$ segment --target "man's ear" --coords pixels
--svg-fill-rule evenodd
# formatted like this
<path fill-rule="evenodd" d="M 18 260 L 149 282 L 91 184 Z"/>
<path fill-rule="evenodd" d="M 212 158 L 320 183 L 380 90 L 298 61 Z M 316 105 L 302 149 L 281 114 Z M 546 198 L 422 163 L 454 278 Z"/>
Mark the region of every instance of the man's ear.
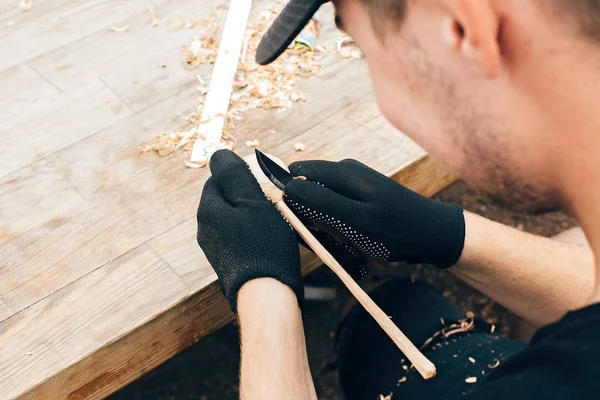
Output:
<path fill-rule="evenodd" d="M 495 77 L 499 74 L 501 67 L 500 47 L 498 42 L 499 38 L 500 17 L 494 8 L 491 0 L 441 0 L 449 10 L 450 18 L 444 29 L 444 38 L 446 42 L 466 57 L 474 60 L 484 76 L 491 78 Z"/>

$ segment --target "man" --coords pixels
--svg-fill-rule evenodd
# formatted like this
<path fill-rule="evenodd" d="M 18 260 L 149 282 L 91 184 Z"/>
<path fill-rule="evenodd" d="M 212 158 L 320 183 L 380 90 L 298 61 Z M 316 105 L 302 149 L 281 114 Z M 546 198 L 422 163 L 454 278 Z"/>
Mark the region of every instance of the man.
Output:
<path fill-rule="evenodd" d="M 427 285 L 396 280 L 384 285 L 372 296 L 438 367 L 435 379 L 423 381 L 402 355 L 359 307 L 345 318 L 338 335 L 341 381 L 346 397 L 371 399 L 392 394 L 393 398 L 534 398 L 587 399 L 600 397 L 600 287 L 598 283 L 600 242 L 600 113 L 600 0 L 334 0 L 338 25 L 356 40 L 365 54 L 380 110 L 393 124 L 468 181 L 508 205 L 525 210 L 543 210 L 562 207 L 570 211 L 582 225 L 591 249 L 541 238 L 494 223 L 450 205 L 423 198 L 356 161 L 307 161 L 290 164 L 290 172 L 307 180 L 293 180 L 286 188 L 286 201 L 309 224 L 325 226 L 335 235 L 327 240 L 351 272 L 371 259 L 430 263 L 448 270 L 539 328 L 530 343 L 506 341 L 484 323 L 467 317 Z M 303 299 L 298 250 L 293 232 L 264 196 L 241 159 L 229 151 L 216 152 L 211 162 L 212 177 L 206 183 L 198 213 L 198 241 L 220 278 L 223 291 L 240 320 L 242 346 L 241 397 L 267 399 L 316 398 L 308 366 L 301 314 Z M 276 58 L 321 4 L 321 0 L 291 0 L 258 47 L 257 61 L 264 64 Z"/>

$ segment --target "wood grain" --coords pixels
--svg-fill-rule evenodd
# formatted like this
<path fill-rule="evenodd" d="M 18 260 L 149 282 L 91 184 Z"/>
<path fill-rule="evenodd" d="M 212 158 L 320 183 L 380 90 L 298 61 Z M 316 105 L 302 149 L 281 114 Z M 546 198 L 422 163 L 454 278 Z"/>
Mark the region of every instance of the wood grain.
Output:
<path fill-rule="evenodd" d="M 72 43 L 97 31 L 104 30 L 111 25 L 117 25 L 127 21 L 130 16 L 142 13 L 147 13 L 146 8 L 153 3 L 160 4 L 160 0 L 90 0 L 83 2 L 73 2 L 69 0 L 50 0 L 35 2 L 33 11 L 21 13 L 16 2 L 5 2 L 12 7 L 3 10 L 0 16 L 0 45 L 3 54 L 10 54 L 10 57 L 0 57 L 0 71 L 4 70 L 27 61 L 44 53 Z M 9 27 L 8 21 L 12 21 L 13 25 Z"/>
<path fill-rule="evenodd" d="M 12 315 L 13 315 L 13 311 L 6 305 L 1 297 L 0 298 L 0 322 Z"/>
<path fill-rule="evenodd" d="M 46 378 L 85 358 L 168 309 L 188 294 L 188 289 L 172 270 L 144 245 L 106 266 L 67 286 L 24 311 L 0 323 L 0 371 L 0 398 L 5 399 L 15 398 L 27 392 L 32 388 L 43 383 Z M 45 390 L 37 389 L 34 398 L 54 399 L 67 397 L 80 380 L 88 382 L 96 376 L 107 374 L 106 365 L 99 369 L 80 370 L 77 376 L 65 376 L 63 382 L 52 381 Z M 145 341 L 145 351 L 157 351 L 157 346 Z M 136 354 L 129 354 L 134 360 Z"/>
<path fill-rule="evenodd" d="M 10 111 L 15 114 L 26 112 L 31 103 L 35 103 L 55 98 L 62 92 L 59 89 L 47 81 L 28 65 L 22 64 L 0 73 L 0 79 L 2 79 L 2 89 L 0 92 L 0 106 L 6 118 L 11 117 Z"/>
<path fill-rule="evenodd" d="M 70 91 L 92 80 L 100 79 L 113 90 L 129 105 L 137 111 L 145 109 L 169 97 L 186 90 L 195 88 L 198 84 L 196 74 L 208 79 L 211 69 L 208 65 L 193 69 L 188 69 L 181 64 L 181 44 L 190 45 L 194 37 L 201 35 L 204 30 L 202 24 L 189 29 L 172 30 L 183 22 L 195 18 L 209 18 L 213 7 L 224 2 L 219 0 L 204 0 L 200 2 L 191 0 L 169 1 L 155 1 L 159 26 L 153 27 L 149 22 L 150 14 L 145 10 L 144 1 L 138 1 L 140 13 L 116 25 L 129 25 L 131 30 L 121 33 L 113 32 L 107 28 L 99 30 L 67 46 L 60 47 L 30 61 L 30 65 L 51 82 L 64 91 Z"/>
<path fill-rule="evenodd" d="M 415 191 L 425 196 L 430 197 L 440 191 L 440 188 L 445 188 L 458 180 L 457 176 L 444 167 L 439 164 L 429 155 L 426 155 L 397 168 L 388 174 L 393 179 L 399 183 L 410 188 Z M 432 185 L 432 182 L 436 182 L 436 185 Z"/>
<path fill-rule="evenodd" d="M 209 264 L 204 254 L 196 242 L 197 224 L 195 216 L 159 236 L 149 242 L 150 247 L 155 252 L 172 267 L 177 274 L 185 281 L 191 291 L 201 290 L 205 286 L 217 280 L 216 274 L 211 268 L 207 268 Z"/>
<path fill-rule="evenodd" d="M 33 164 L 15 173 L 0 179 L 0 245 L 25 233 L 29 230 L 43 224 L 49 224 L 57 226 L 62 223 L 61 215 L 72 208 L 81 204 L 85 201 L 73 188 L 61 171 L 44 159 Z"/>
<path fill-rule="evenodd" d="M 189 88 L 129 117 L 54 153 L 47 157 L 52 163 L 62 170 L 79 193 L 88 200 L 127 183 L 135 175 L 153 168 L 158 169 L 158 163 L 167 162 L 176 170 L 186 160 L 183 154 L 174 155 L 164 159 L 159 158 L 153 153 L 141 154 L 139 147 L 149 142 L 160 132 L 177 129 L 187 125 L 185 117 L 190 115 L 196 108 L 196 88 Z"/>
<path fill-rule="evenodd" d="M 22 310 L 53 292 L 65 286 L 187 219 L 196 212 L 197 200 L 207 174 L 198 175 L 195 171 L 181 168 L 179 160 L 173 159 L 171 163 L 158 164 L 157 169 L 141 172 L 128 181 L 63 214 L 60 225 L 44 224 L 13 240 L 0 247 L 0 256 L 5 265 L 0 271 L 0 294 L 15 312 Z"/>
<path fill-rule="evenodd" d="M 2 146 L 0 150 L 0 177 L 17 170 L 61 148 L 77 141 L 132 114 L 126 106 L 115 94 L 99 82 L 93 82 L 72 92 L 41 96 L 36 99 L 24 99 L 24 103 L 16 102 L 4 110 L 5 114 L 0 120 L 0 132 L 2 132 Z M 13 79 L 12 71 L 0 74 L 0 81 Z"/>

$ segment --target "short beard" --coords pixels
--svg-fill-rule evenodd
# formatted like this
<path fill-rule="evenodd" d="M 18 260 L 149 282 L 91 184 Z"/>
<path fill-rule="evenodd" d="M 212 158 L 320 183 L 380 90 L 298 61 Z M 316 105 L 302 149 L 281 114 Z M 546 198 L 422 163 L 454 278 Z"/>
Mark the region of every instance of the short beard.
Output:
<path fill-rule="evenodd" d="M 511 159 L 511 147 L 502 138 L 512 137 L 505 130 L 505 124 L 497 118 L 480 112 L 464 110 L 454 110 L 446 118 L 454 120 L 454 124 L 447 124 L 458 150 L 462 152 L 464 158 L 459 168 L 465 180 L 471 184 L 483 197 L 500 206 L 514 211 L 527 212 L 533 214 L 539 214 L 560 209 L 560 201 L 558 193 L 544 176 L 532 176 L 519 169 L 517 160 Z M 457 98 L 455 90 L 446 91 L 448 104 L 469 104 Z"/>
<path fill-rule="evenodd" d="M 466 106 L 473 103 L 461 91 L 452 80 L 447 77 L 442 69 L 433 64 L 417 39 L 413 37 L 406 40 L 412 51 L 403 53 L 400 59 L 404 65 L 405 77 L 411 86 L 428 90 L 430 101 L 437 101 L 438 120 L 445 121 L 444 132 L 446 144 L 456 153 L 453 157 L 446 155 L 447 166 L 456 171 L 461 177 L 493 202 L 510 209 L 532 213 L 542 213 L 560 208 L 559 196 L 546 177 L 533 175 L 519 169 L 519 160 L 514 158 L 516 144 L 505 142 L 515 135 L 509 135 L 504 121 L 509 120 L 511 116 L 499 116 Z"/>
<path fill-rule="evenodd" d="M 559 194 L 543 176 L 528 176 L 518 169 L 516 161 L 510 159 L 510 148 L 498 138 L 509 137 L 502 129 L 503 124 L 481 115 L 477 119 L 464 117 L 459 119 L 464 140 L 460 141 L 464 158 L 461 169 L 467 182 L 477 189 L 480 194 L 492 203 L 515 211 L 539 214 L 560 209 L 560 201 Z M 473 166 L 477 166 L 475 170 L 469 171 Z"/>
<path fill-rule="evenodd" d="M 560 210 L 562 209 L 559 202 L 558 195 L 549 191 L 544 191 L 537 189 L 531 184 L 517 184 L 513 183 L 505 184 L 501 193 L 495 192 L 487 192 L 479 191 L 486 201 L 517 212 L 526 212 L 535 215 Z"/>

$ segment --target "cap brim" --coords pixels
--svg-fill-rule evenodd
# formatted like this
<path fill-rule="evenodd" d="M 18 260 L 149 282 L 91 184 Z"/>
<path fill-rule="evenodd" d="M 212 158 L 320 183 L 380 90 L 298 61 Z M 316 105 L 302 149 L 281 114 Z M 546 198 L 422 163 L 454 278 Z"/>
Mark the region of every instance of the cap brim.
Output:
<path fill-rule="evenodd" d="M 259 43 L 255 57 L 257 63 L 261 65 L 265 65 L 274 61 L 277 57 L 283 53 L 288 46 L 302 30 L 307 24 L 323 3 L 329 0 L 290 0 L 268 30 L 264 35 Z"/>

